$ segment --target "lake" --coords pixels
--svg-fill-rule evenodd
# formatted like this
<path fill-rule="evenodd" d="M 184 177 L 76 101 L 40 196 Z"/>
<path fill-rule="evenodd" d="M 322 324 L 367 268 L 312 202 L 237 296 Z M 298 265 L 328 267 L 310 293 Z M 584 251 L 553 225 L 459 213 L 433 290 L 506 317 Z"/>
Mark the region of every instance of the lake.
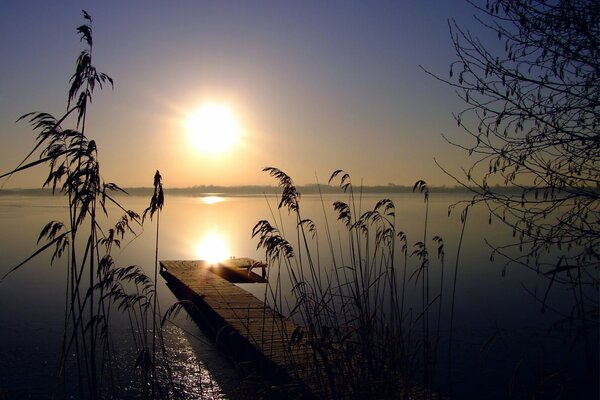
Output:
<path fill-rule="evenodd" d="M 458 272 L 450 382 L 446 371 L 438 373 L 438 388 L 443 392 L 452 389 L 453 398 L 524 398 L 543 387 L 560 372 L 568 392 L 592 398 L 598 394 L 598 328 L 593 329 L 587 349 L 581 341 L 574 341 L 568 327 L 557 324 L 572 311 L 572 289 L 555 284 L 547 300 L 552 309 L 541 312 L 541 305 L 532 294 L 543 295 L 548 285 L 548 280 L 523 267 L 510 265 L 503 277 L 504 259 L 489 260 L 491 251 L 485 239 L 497 245 L 507 244 L 513 240 L 511 231 L 498 222 L 488 225 L 488 214 L 482 207 L 470 211 L 462 247 Z M 49 255 L 41 255 L 0 282 L 0 393 L 8 393 L 8 398 L 48 399 L 56 381 L 62 334 L 66 274 L 63 259 L 49 266 Z M 256 248 L 257 240 L 251 238 L 252 228 L 259 220 L 281 218 L 283 231 L 293 236 L 294 222 L 287 219 L 287 211 L 276 212 L 277 200 L 269 195 L 230 195 L 208 194 L 200 196 L 172 195 L 167 194 L 161 218 L 159 258 L 166 260 L 211 258 L 215 250 L 227 256 L 249 257 L 264 260 L 264 250 Z M 213 398 L 227 398 L 239 382 L 235 369 L 212 346 L 197 327 L 180 314 L 166 329 L 168 351 L 175 361 L 174 372 L 186 398 L 197 398 L 203 394 Z M 49 220 L 64 219 L 68 212 L 64 199 L 44 196 L 2 195 L 0 199 L 0 275 L 5 273 L 35 251 L 39 231 Z M 444 293 L 450 293 L 457 247 L 461 229 L 458 210 L 448 217 L 446 208 L 466 195 L 456 193 L 430 193 L 427 240 L 439 234 L 445 242 L 445 264 Z M 364 194 L 361 200 L 361 210 L 367 210 L 383 197 L 389 197 L 395 204 L 398 229 L 406 232 L 410 249 L 423 236 L 425 208 L 422 195 L 416 194 Z M 134 240 L 126 241 L 115 254 L 118 265 L 136 264 L 153 275 L 155 228 L 149 222 Z M 344 200 L 344 195 L 325 194 L 322 199 L 316 195 L 304 195 L 301 201 L 303 216 L 313 219 L 319 230 L 325 229 L 324 205 L 332 233 L 342 230 L 331 207 L 333 200 Z M 118 196 L 126 207 L 141 213 L 148 206 L 149 198 L 138 196 Z M 159 277 L 159 297 L 163 310 L 174 302 L 175 298 Z M 432 287 L 439 285 L 439 263 L 435 259 L 435 245 L 430 241 Z M 127 346 L 126 326 L 117 326 L 115 337 Z M 242 286 L 259 297 L 265 289 L 258 284 Z M 121 214 L 114 207 L 109 210 L 113 224 Z M 442 332 L 448 333 L 448 318 L 445 312 Z M 447 365 L 449 360 L 440 352 L 440 365 Z M 584 363 L 586 355 L 592 359 L 592 371 Z M 414 269 L 418 262 L 413 256 L 408 262 Z M 446 295 L 442 304 L 446 307 L 449 303 Z M 325 255 L 321 262 L 325 265 L 329 262 Z M 591 383 L 584 376 L 594 376 Z M 122 365 L 125 370 L 134 365 Z"/>

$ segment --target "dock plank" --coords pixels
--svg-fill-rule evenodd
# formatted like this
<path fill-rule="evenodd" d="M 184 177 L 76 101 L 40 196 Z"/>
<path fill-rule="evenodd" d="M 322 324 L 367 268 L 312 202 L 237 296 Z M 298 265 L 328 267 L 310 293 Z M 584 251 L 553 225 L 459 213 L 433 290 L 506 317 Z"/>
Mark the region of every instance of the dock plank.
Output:
<path fill-rule="evenodd" d="M 223 277 L 223 271 L 216 271 L 203 261 L 187 260 L 173 261 L 161 261 L 161 274 L 173 291 L 179 290 L 178 297 L 191 301 L 197 308 L 201 326 L 217 340 L 222 340 L 231 351 L 231 355 L 238 363 L 256 362 L 257 368 L 269 373 L 275 371 L 278 380 L 290 381 L 301 372 L 315 371 L 314 361 L 307 343 L 302 342 L 291 348 L 289 339 L 298 326 L 269 307 L 265 303 Z M 246 259 L 233 259 L 226 268 L 243 268 L 254 261 Z M 309 378 L 301 382 L 312 394 L 318 396 L 318 389 Z"/>

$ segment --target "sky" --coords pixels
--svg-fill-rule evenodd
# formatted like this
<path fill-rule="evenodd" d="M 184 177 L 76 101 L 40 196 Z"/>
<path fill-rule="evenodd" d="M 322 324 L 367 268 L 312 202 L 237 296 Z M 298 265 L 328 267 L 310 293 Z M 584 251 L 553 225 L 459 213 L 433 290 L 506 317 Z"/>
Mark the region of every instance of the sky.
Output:
<path fill-rule="evenodd" d="M 115 85 L 96 92 L 88 116 L 87 135 L 98 143 L 102 177 L 123 187 L 151 186 L 155 170 L 160 170 L 166 187 L 187 187 L 197 185 L 237 185 L 276 184 L 261 168 L 271 165 L 286 171 L 297 184 L 325 183 L 334 170 L 345 169 L 355 181 L 366 185 L 411 184 L 422 178 L 431 185 L 454 185 L 434 163 L 434 158 L 454 172 L 467 163 L 466 155 L 447 144 L 441 135 L 462 136 L 451 115 L 464 107 L 452 89 L 427 75 L 419 65 L 446 78 L 454 57 L 447 21 L 452 17 L 468 28 L 477 29 L 472 7 L 463 0 L 385 1 L 124 1 L 118 0 L 88 1 L 4 0 L 0 4 L 0 172 L 4 173 L 17 165 L 34 144 L 36 134 L 25 122 L 15 123 L 18 117 L 30 111 L 43 111 L 58 116 L 65 111 L 67 92 L 77 57 L 83 46 L 74 30 L 83 23 L 82 8 L 93 16 L 93 64 L 114 79 Z M 191 112 L 206 104 L 225 105 L 235 117 L 240 139 L 221 154 L 204 154 L 192 144 L 186 123 Z M 3 188 L 40 187 L 48 170 L 40 169 L 11 177 Z"/>

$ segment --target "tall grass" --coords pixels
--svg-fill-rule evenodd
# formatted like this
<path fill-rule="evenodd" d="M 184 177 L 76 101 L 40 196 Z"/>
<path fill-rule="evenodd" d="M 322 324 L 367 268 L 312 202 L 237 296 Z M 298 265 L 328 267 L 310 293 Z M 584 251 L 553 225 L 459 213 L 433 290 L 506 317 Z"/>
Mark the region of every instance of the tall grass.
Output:
<path fill-rule="evenodd" d="M 273 212 L 273 222 L 260 220 L 253 229 L 253 237 L 258 238 L 258 247 L 264 249 L 269 268 L 269 284 L 265 299 L 282 313 L 290 315 L 300 325 L 290 339 L 290 357 L 294 357 L 293 347 L 303 344 L 310 348 L 309 370 L 298 373 L 296 377 L 312 386 L 320 398 L 407 398 L 419 391 L 421 398 L 434 397 L 429 388 L 433 388 L 442 314 L 443 276 L 443 241 L 438 235 L 431 239 L 427 231 L 428 189 L 424 181 L 417 182 L 414 189 L 424 193 L 425 211 L 423 238 L 415 243 L 410 257 L 406 233 L 398 229 L 395 204 L 389 199 L 379 200 L 372 209 L 363 210 L 362 195 L 354 187 L 348 174 L 340 170 L 334 172 L 328 181 L 339 184 L 344 201 L 335 201 L 332 205 L 338 221 L 334 223 L 328 221 L 323 198 L 325 226 L 318 227 L 302 211 L 301 198 L 291 178 L 280 169 L 269 167 L 264 170 L 275 178 L 282 189 L 278 210 L 287 210 L 295 228 L 293 232 L 285 232 L 284 214 Z M 437 294 L 431 284 L 429 246 L 432 242 L 438 245 L 440 284 Z M 421 309 L 407 307 L 407 287 L 410 283 L 421 288 Z M 290 279 L 292 296 L 285 297 L 283 279 Z M 437 307 L 437 325 L 432 328 L 430 313 L 433 307 Z M 324 237 L 318 237 L 324 231 Z"/>
<path fill-rule="evenodd" d="M 88 138 L 87 127 L 89 109 L 95 89 L 114 84 L 109 76 L 96 70 L 93 60 L 92 17 L 84 10 L 83 15 L 85 23 L 76 29 L 85 47 L 77 59 L 75 71 L 70 80 L 66 112 L 57 118 L 47 113 L 37 112 L 24 115 L 18 120 L 27 120 L 38 134 L 34 147 L 16 168 L 0 177 L 4 178 L 38 166 L 47 166 L 48 174 L 43 186 L 52 188 L 52 194 L 64 196 L 69 212 L 67 221 L 50 221 L 42 229 L 38 239 L 39 249 L 7 273 L 2 279 L 21 268 L 30 260 L 47 250 L 52 252 L 51 262 L 65 264 L 65 278 L 64 330 L 60 368 L 61 383 L 54 388 L 54 394 L 85 399 L 123 398 L 132 385 L 137 387 L 142 398 L 165 398 L 173 395 L 172 380 L 168 379 L 169 370 L 162 343 L 162 331 L 159 324 L 156 279 L 157 257 L 153 282 L 138 266 L 117 266 L 112 252 L 128 237 L 135 236 L 142 230 L 143 218 L 134 211 L 127 209 L 113 197 L 115 193 L 126 193 L 118 185 L 105 181 L 101 178 L 96 142 Z M 129 351 L 137 355 L 131 365 L 132 373 L 123 373 L 123 365 L 115 366 L 117 357 L 111 329 L 115 312 L 123 312 L 129 322 L 133 346 Z M 157 233 L 156 254 L 158 258 L 158 244 L 159 212 L 163 204 L 161 175 L 157 172 L 154 180 L 155 192 L 146 213 L 152 218 L 156 212 Z M 101 221 L 115 219 L 109 212 L 109 207 L 119 209 L 122 213 L 111 227 L 102 226 Z M 73 124 L 74 128 L 64 128 L 68 124 Z M 163 351 L 157 351 L 157 343 Z"/>

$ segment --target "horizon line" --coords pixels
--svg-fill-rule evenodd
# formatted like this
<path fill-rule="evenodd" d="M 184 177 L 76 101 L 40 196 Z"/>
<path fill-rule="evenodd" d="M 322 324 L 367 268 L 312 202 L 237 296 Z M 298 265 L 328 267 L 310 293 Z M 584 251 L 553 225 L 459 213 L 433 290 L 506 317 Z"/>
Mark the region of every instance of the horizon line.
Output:
<path fill-rule="evenodd" d="M 164 192 L 174 194 L 196 194 L 201 195 L 230 194 L 261 194 L 266 193 L 273 194 L 281 192 L 281 187 L 277 185 L 262 185 L 258 184 L 238 185 L 222 185 L 208 184 L 206 185 L 198 185 L 183 187 L 163 187 Z M 361 192 L 374 194 L 381 193 L 413 193 L 414 189 L 413 185 L 390 184 L 390 183 L 386 185 L 368 185 L 356 186 L 355 188 Z M 313 183 L 311 184 L 295 185 L 298 190 L 301 194 L 336 193 L 344 193 L 343 189 L 339 185 L 321 184 Z M 47 194 L 52 193 L 52 188 L 6 188 L 0 189 L 0 195 L 32 194 Z M 451 186 L 445 185 L 428 186 L 429 190 L 433 192 L 469 192 L 476 188 L 470 188 L 458 185 Z M 132 186 L 120 188 L 127 193 L 122 194 L 140 195 L 152 193 L 154 189 L 152 186 Z M 499 186 L 497 187 L 506 190 L 513 190 L 517 188 Z M 60 193 L 60 189 L 56 188 L 56 192 Z"/>

